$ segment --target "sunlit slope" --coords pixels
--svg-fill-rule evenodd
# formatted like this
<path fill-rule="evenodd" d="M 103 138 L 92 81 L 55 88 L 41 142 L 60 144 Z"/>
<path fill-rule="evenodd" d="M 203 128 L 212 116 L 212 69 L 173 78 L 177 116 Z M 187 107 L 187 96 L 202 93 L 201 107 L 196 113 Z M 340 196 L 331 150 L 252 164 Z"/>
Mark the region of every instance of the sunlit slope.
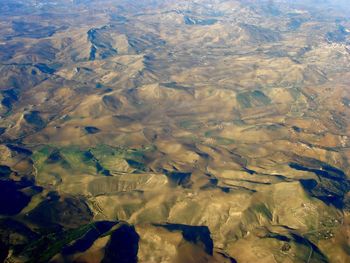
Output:
<path fill-rule="evenodd" d="M 252 1 L 96 1 L 73 1 L 5 1 L 0 10 L 0 261 L 15 262 L 255 262 L 349 262 L 350 157 L 349 140 L 350 96 L 349 92 L 350 32 L 349 13 L 342 1 Z"/>

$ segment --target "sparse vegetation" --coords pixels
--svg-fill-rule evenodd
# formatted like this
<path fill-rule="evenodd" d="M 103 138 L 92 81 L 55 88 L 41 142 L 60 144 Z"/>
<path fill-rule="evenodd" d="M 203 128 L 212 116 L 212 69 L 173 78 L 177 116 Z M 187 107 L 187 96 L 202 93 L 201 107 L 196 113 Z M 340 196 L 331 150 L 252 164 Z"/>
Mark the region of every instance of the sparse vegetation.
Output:
<path fill-rule="evenodd" d="M 350 205 L 350 110 L 349 84 L 350 68 L 350 4 L 344 0 L 283 0 L 279 1 L 237 0 L 178 0 L 174 1 L 154 0 L 73 0 L 48 1 L 40 0 L 1 0 L 0 12 L 0 262 L 6 257 L 8 262 L 136 262 L 248 262 L 348 262 L 350 251 L 347 241 Z"/>

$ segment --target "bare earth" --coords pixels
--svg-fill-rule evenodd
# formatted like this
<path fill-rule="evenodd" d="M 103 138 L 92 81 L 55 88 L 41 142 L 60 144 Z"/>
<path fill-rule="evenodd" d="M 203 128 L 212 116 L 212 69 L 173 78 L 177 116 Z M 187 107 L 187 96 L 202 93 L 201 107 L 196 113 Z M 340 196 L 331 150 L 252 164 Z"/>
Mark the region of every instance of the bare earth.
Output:
<path fill-rule="evenodd" d="M 347 1 L 287 0 L 266 1 L 244 0 L 72 0 L 1 0 L 0 13 L 0 262 L 159 262 L 180 263 L 217 262 L 268 263 L 323 262 L 350 263 L 350 5 Z"/>

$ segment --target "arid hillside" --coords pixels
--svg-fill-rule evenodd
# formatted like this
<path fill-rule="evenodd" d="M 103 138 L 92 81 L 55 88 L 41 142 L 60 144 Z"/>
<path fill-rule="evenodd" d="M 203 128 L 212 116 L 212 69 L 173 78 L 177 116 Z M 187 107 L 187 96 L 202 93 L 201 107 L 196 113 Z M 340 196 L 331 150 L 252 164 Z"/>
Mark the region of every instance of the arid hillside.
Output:
<path fill-rule="evenodd" d="M 343 263 L 350 262 L 350 7 L 347 1 L 291 0 L 260 1 L 246 0 L 2 0 L 0 7 L 0 262 L 14 263 L 29 262 L 88 262 L 197 263 L 201 262 L 284 263 L 320 262 Z"/>

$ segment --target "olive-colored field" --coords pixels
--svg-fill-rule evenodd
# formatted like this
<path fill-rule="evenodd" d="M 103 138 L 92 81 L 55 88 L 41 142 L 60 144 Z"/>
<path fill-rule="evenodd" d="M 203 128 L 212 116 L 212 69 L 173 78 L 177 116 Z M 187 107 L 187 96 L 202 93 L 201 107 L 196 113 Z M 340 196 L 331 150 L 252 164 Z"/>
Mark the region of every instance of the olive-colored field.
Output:
<path fill-rule="evenodd" d="M 3 0 L 0 9 L 0 262 L 167 262 L 171 263 L 226 262 L 292 262 L 350 262 L 350 4 L 341 0 L 330 1 L 180 0 L 73 0 L 48 1 L 40 0 Z"/>

